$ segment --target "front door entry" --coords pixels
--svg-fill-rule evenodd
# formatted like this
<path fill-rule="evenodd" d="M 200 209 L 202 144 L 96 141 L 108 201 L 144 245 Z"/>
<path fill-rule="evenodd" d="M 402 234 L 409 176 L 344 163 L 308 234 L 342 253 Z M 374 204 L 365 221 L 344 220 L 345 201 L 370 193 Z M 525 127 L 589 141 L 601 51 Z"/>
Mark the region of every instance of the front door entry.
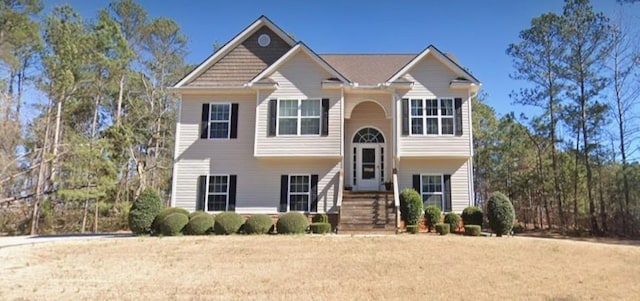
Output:
<path fill-rule="evenodd" d="M 355 147 L 357 153 L 356 176 L 357 189 L 361 191 L 365 190 L 379 190 L 380 184 L 380 146 L 373 144 L 366 144 L 362 145 L 359 145 Z"/>

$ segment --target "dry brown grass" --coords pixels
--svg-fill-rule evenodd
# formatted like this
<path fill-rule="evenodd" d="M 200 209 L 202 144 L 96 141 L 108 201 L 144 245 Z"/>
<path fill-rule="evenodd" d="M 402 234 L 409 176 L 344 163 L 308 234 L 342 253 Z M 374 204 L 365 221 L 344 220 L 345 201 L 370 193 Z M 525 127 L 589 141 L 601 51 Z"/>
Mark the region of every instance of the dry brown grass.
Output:
<path fill-rule="evenodd" d="M 259 236 L 143 238 L 126 238 L 48 243 L 0 249 L 0 300 L 216 300 L 220 299 L 277 300 L 391 300 L 395 299 L 426 300 L 458 299 L 465 300 L 528 300 L 637 299 L 640 294 L 640 247 L 530 238 L 477 238 L 454 236 L 441 237 L 423 234 L 376 237 L 320 236 Z"/>

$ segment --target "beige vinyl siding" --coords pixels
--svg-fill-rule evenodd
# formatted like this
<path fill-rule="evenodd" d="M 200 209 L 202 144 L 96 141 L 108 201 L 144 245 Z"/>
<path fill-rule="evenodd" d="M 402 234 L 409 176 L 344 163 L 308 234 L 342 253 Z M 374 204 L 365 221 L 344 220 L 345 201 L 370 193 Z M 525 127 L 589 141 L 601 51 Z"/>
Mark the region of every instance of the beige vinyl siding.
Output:
<path fill-rule="evenodd" d="M 400 190 L 407 188 L 413 188 L 413 180 L 412 176 L 415 174 L 451 174 L 452 210 L 457 213 L 461 213 L 466 207 L 472 204 L 472 200 L 469 183 L 468 160 L 464 159 L 450 159 L 402 158 L 399 164 L 398 177 Z"/>
<path fill-rule="evenodd" d="M 318 211 L 323 212 L 335 212 L 340 165 L 339 159 L 315 159 L 311 161 L 304 159 L 256 159 L 253 154 L 255 115 L 255 94 L 187 95 L 183 95 L 179 130 L 177 134 L 179 138 L 178 152 L 174 166 L 176 179 L 175 198 L 171 204 L 190 210 L 196 209 L 198 176 L 210 174 L 237 174 L 236 200 L 236 211 L 240 213 L 276 213 L 280 200 L 280 175 L 285 174 L 319 174 L 319 196 Z M 211 102 L 238 103 L 238 138 L 226 140 L 200 139 L 200 124 L 202 104 Z"/>
<path fill-rule="evenodd" d="M 468 96 L 468 92 L 464 90 L 454 90 L 449 88 L 450 81 L 458 76 L 438 60 L 431 55 L 428 55 L 420 62 L 413 67 L 405 76 L 409 81 L 413 81 L 414 85 L 412 89 L 400 94 L 400 98 L 396 102 L 397 110 L 398 132 L 401 133 L 402 125 L 402 115 L 401 98 L 462 98 L 463 136 L 457 136 L 449 135 L 441 136 L 398 136 L 398 155 L 402 157 L 426 157 L 430 156 L 441 157 L 451 156 L 462 157 L 471 156 L 470 140 L 471 142 L 470 131 Z"/>
<path fill-rule="evenodd" d="M 271 79 L 278 83 L 278 88 L 274 90 L 261 90 L 258 95 L 258 116 L 257 121 L 255 155 L 259 157 L 298 156 L 318 156 L 337 157 L 341 156 L 340 149 L 340 142 L 342 138 L 341 125 L 342 96 L 340 90 L 321 89 L 321 81 L 333 76 L 323 69 L 305 53 L 299 52 L 270 76 Z M 329 131 L 328 136 L 324 137 L 318 135 L 298 136 L 282 136 L 268 137 L 268 108 L 270 99 L 320 99 L 329 97 Z"/>
<path fill-rule="evenodd" d="M 353 186 L 353 150 L 354 144 L 352 143 L 354 134 L 360 129 L 366 127 L 374 127 L 381 131 L 385 139 L 384 148 L 384 156 L 385 177 L 384 181 L 390 181 L 393 162 L 392 161 L 392 148 L 393 142 L 392 138 L 391 119 L 386 119 L 382 108 L 376 103 L 369 101 L 361 102 L 354 108 L 350 119 L 345 120 L 345 144 L 346 148 L 345 161 L 345 182 L 346 186 Z M 346 98 L 347 104 L 350 98 Z"/>

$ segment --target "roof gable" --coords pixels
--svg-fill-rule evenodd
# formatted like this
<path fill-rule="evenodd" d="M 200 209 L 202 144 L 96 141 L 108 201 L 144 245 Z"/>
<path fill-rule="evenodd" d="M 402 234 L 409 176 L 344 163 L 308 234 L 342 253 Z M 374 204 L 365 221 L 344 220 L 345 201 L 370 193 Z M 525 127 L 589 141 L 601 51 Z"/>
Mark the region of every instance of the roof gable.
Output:
<path fill-rule="evenodd" d="M 320 56 L 345 76 L 354 82 L 361 86 L 373 86 L 384 82 L 415 57 L 415 54 L 322 54 Z"/>
<path fill-rule="evenodd" d="M 213 81 L 218 85 L 226 85 L 237 86 L 245 83 L 262 70 L 274 62 L 294 45 L 295 41 L 265 16 L 262 16 L 255 21 L 205 60 L 176 84 L 173 88 L 178 88 L 186 86 L 209 86 Z M 260 35 L 265 33 L 271 35 L 271 44 L 265 49 L 257 46 L 257 40 Z"/>
<path fill-rule="evenodd" d="M 398 80 L 405 75 L 414 67 L 426 57 L 429 55 L 431 55 L 437 59 L 456 74 L 461 77 L 465 78 L 475 84 L 480 84 L 477 78 L 476 78 L 469 72 L 463 68 L 457 63 L 448 56 L 443 53 L 434 46 L 430 44 L 429 46 L 388 79 L 385 81 L 388 83 L 392 83 Z"/>
<path fill-rule="evenodd" d="M 299 42 L 278 60 L 253 78 L 249 83 L 250 86 L 264 79 L 270 75 L 294 57 L 300 52 L 307 54 L 313 61 L 326 71 L 337 79 L 344 84 L 348 84 L 350 81 L 339 72 L 302 42 Z"/>

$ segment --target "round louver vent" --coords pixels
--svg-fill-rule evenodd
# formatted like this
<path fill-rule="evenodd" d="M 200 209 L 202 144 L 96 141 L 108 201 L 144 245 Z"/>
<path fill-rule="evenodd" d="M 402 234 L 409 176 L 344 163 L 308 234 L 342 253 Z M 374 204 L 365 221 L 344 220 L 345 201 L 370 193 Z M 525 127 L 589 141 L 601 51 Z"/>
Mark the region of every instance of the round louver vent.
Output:
<path fill-rule="evenodd" d="M 270 44 L 271 40 L 270 36 L 267 34 L 263 34 L 258 37 L 258 44 L 262 47 L 266 47 Z"/>

